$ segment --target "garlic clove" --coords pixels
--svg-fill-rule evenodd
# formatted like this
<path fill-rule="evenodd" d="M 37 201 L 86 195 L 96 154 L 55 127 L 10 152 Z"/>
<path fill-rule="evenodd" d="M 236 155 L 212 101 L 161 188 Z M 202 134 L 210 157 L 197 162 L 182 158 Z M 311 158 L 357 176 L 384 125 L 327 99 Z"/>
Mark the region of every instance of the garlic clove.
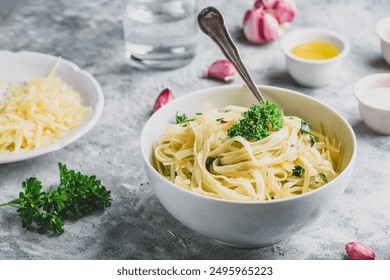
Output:
<path fill-rule="evenodd" d="M 247 10 L 245 14 L 244 13 L 243 23 L 244 27 L 245 25 L 248 21 L 249 19 L 253 17 L 253 13 L 255 12 L 255 9 L 251 9 L 253 10 Z M 258 14 L 261 11 L 257 11 Z"/>
<path fill-rule="evenodd" d="M 223 60 L 218 60 L 211 64 L 210 67 L 205 70 L 205 77 L 215 78 L 218 79 L 228 82 L 232 81 L 234 77 L 237 73 L 234 67 L 231 62 L 225 59 L 221 59 Z"/>
<path fill-rule="evenodd" d="M 172 92 L 170 89 L 166 88 L 160 93 L 155 102 L 152 110 L 155 112 L 168 103 L 173 100 L 174 100 L 174 97 Z"/>
<path fill-rule="evenodd" d="M 264 15 L 261 11 L 261 10 L 252 9 L 247 11 L 244 17 L 244 23 L 243 28 L 244 34 L 248 41 L 252 43 L 259 44 L 260 44 L 266 41 L 265 40 L 261 33 L 261 23 L 264 16 Z"/>
<path fill-rule="evenodd" d="M 349 242 L 346 246 L 346 250 L 348 257 L 352 260 L 374 260 L 375 258 L 375 252 L 369 247 L 365 244 L 361 242 Z"/>
<path fill-rule="evenodd" d="M 284 24 L 282 23 L 288 22 L 288 23 L 292 21 L 296 15 L 297 11 L 297 7 L 294 1 L 292 0 L 278 0 L 274 8 L 274 12 L 273 12 L 279 24 Z"/>
<path fill-rule="evenodd" d="M 264 37 L 266 41 L 272 41 L 278 38 L 279 36 L 279 24 L 277 20 L 276 20 L 274 16 L 268 13 L 265 13 L 262 20 L 262 32 Z"/>

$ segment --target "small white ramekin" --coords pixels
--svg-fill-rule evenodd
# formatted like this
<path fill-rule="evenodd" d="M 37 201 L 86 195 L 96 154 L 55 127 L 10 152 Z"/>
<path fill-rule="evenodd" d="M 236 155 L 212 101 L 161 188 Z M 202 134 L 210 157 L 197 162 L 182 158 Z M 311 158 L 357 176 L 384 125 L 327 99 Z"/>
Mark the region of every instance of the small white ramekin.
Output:
<path fill-rule="evenodd" d="M 384 58 L 386 62 L 390 65 L 390 17 L 386 17 L 378 22 L 376 26 L 376 32 L 379 37 L 381 41 L 381 51 Z"/>
<path fill-rule="evenodd" d="M 380 73 L 366 76 L 361 79 L 355 84 L 354 91 L 355 96 L 358 101 L 359 105 L 359 111 L 362 119 L 365 124 L 374 131 L 386 135 L 390 135 L 390 109 L 380 108 L 375 107 L 367 103 L 365 96 L 370 93 L 370 91 L 376 88 L 383 87 L 390 87 L 390 73 Z"/>
<path fill-rule="evenodd" d="M 342 60 L 349 51 L 350 46 L 347 40 L 339 34 L 325 29 L 315 28 L 303 28 L 290 31 L 283 36 L 280 41 L 280 46 L 286 58 L 286 64 L 288 72 L 296 82 L 302 85 L 310 87 L 319 87 L 327 85 L 336 74 L 341 66 Z M 297 57 L 291 53 L 292 48 L 302 43 L 310 41 L 321 41 L 329 43 L 338 48 L 340 52 L 336 57 L 324 60 L 310 60 Z"/>

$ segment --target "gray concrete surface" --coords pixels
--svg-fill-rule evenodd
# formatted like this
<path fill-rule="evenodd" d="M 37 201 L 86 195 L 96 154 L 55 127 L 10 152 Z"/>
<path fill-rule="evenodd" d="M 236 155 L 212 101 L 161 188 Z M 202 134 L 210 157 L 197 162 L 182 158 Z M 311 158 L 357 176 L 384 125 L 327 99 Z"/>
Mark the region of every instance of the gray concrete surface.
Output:
<path fill-rule="evenodd" d="M 248 65 L 257 83 L 285 87 L 303 92 L 322 101 L 336 109 L 350 122 L 358 138 L 358 155 L 354 175 L 346 191 L 331 210 L 313 225 L 301 233 L 272 246 L 251 250 L 235 249 L 223 246 L 183 226 L 166 212 L 153 194 L 144 174 L 139 149 L 139 135 L 158 93 L 165 87 L 170 87 L 177 98 L 197 89 L 221 85 L 217 82 L 202 78 L 203 69 L 213 61 L 222 57 L 218 50 L 208 38 L 200 36 L 197 56 L 191 64 L 181 69 L 163 72 L 141 72 L 130 68 L 124 59 L 124 49 L 121 20 L 122 2 L 118 0 L 75 1 L 39 1 L 22 1 L 17 9 L 7 16 L 0 19 L 0 48 L 13 51 L 28 50 L 58 55 L 74 62 L 94 75 L 102 86 L 106 100 L 103 116 L 90 133 L 65 149 L 28 161 L 0 166 L 0 201 L 6 201 L 18 195 L 21 182 L 28 176 L 38 176 L 46 186 L 58 182 L 57 162 L 61 161 L 71 167 L 89 174 L 96 174 L 112 191 L 113 205 L 104 212 L 66 222 L 64 235 L 58 236 L 42 235 L 22 229 L 19 218 L 13 208 L 0 208 L 0 259 L 344 259 L 344 247 L 347 242 L 358 240 L 365 242 L 376 251 L 378 259 L 390 259 L 390 138 L 373 133 L 361 121 L 353 94 L 353 85 L 359 78 L 372 73 L 389 72 L 390 68 L 381 57 L 374 26 L 379 19 L 389 15 L 390 4 L 389 0 L 367 1 L 363 0 L 335 1 L 326 0 L 298 1 L 299 11 L 293 27 L 321 27 L 335 30 L 345 35 L 351 43 L 351 51 L 346 59 L 342 70 L 329 86 L 318 89 L 303 88 L 292 81 L 285 70 L 284 60 L 277 42 L 261 46 L 250 45 L 243 40 L 240 29 L 243 14 L 253 1 L 200 1 L 199 6 L 214 5 L 221 8 L 225 14 L 234 38 L 238 43 L 244 60 Z M 242 83 L 239 78 L 234 83 Z"/>

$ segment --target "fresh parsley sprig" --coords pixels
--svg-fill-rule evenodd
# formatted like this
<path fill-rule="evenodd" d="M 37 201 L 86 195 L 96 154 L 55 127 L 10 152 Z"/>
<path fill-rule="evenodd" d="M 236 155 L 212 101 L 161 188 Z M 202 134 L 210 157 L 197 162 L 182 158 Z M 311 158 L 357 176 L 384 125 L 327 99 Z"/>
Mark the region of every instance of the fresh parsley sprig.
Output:
<path fill-rule="evenodd" d="M 243 119 L 242 119 L 237 123 L 230 128 L 227 133 L 230 138 L 237 136 L 241 136 L 249 141 L 257 141 L 262 139 L 268 136 L 270 131 L 277 131 L 281 129 L 283 125 L 283 115 L 278 105 L 269 101 L 261 101 L 260 105 L 255 104 L 250 107 L 250 109 L 242 114 Z"/>
<path fill-rule="evenodd" d="M 43 234 L 49 231 L 55 234 L 60 234 L 64 232 L 64 219 L 68 217 L 81 217 L 99 209 L 103 209 L 111 205 L 110 191 L 97 180 L 95 176 L 89 176 L 67 169 L 66 165 L 58 163 L 60 174 L 60 185 L 56 190 L 52 187 L 46 192 L 42 191 L 42 184 L 37 178 L 33 177 L 26 179 L 22 184 L 23 192 L 20 192 L 19 197 L 6 203 L 0 205 L 1 206 L 10 206 L 15 207 L 22 221 L 22 226 L 28 230 L 36 229 L 39 233 Z"/>

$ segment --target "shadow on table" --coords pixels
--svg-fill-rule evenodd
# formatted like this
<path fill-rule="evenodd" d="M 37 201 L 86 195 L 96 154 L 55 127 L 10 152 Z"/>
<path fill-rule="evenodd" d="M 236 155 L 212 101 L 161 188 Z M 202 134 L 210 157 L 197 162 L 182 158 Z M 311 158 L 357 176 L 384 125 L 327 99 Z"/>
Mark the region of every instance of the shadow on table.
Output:
<path fill-rule="evenodd" d="M 255 44 L 251 43 L 246 39 L 243 31 L 242 28 L 236 26 L 230 30 L 231 36 L 233 38 L 234 42 L 241 43 L 239 44 L 250 46 L 255 46 Z"/>
<path fill-rule="evenodd" d="M 389 149 L 388 149 L 386 144 L 390 138 L 390 136 L 378 133 L 370 129 L 362 120 L 358 120 L 357 122 L 351 124 L 352 127 L 355 133 L 358 143 L 358 152 L 361 149 L 359 141 L 360 142 L 368 144 L 376 149 L 380 149 L 383 152 L 389 152 Z"/>
<path fill-rule="evenodd" d="M 220 244 L 210 239 L 187 228 L 172 217 L 162 206 L 154 195 L 150 193 L 147 197 L 140 193 L 127 191 L 121 190 L 121 195 L 114 200 L 116 205 L 109 217 L 100 227 L 106 230 L 102 235 L 102 246 L 94 258 L 99 259 L 206 259 L 273 259 L 284 258 L 284 250 L 282 246 L 278 244 L 258 249 L 240 249 L 228 247 Z"/>
<path fill-rule="evenodd" d="M 270 84 L 278 86 L 287 86 L 291 85 L 300 87 L 299 86 L 291 77 L 288 73 L 287 71 L 283 70 L 281 71 L 270 71 L 265 74 L 266 79 L 269 80 Z"/>
<path fill-rule="evenodd" d="M 378 134 L 371 130 L 362 120 L 358 120 L 357 122 L 351 124 L 352 127 L 357 137 L 367 137 L 376 136 L 380 136 L 380 134 Z"/>
<path fill-rule="evenodd" d="M 386 62 L 382 56 L 377 56 L 369 62 L 369 65 L 375 68 L 376 69 L 380 70 L 389 71 L 390 69 L 390 65 L 386 63 Z"/>

